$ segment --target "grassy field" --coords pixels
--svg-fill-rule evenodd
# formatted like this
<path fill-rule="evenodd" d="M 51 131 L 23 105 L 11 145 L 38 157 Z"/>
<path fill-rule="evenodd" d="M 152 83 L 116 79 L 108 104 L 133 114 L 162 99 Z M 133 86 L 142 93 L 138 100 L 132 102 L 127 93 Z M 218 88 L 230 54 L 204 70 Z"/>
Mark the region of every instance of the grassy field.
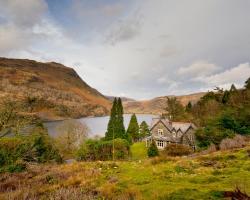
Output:
<path fill-rule="evenodd" d="M 243 191 L 250 194 L 250 145 L 244 148 L 221 152 L 217 152 L 206 155 L 198 155 L 193 157 L 169 158 L 161 158 L 147 159 L 146 154 L 146 149 L 143 143 L 139 143 L 132 146 L 132 161 L 103 162 L 87 162 L 57 165 L 30 165 L 28 171 L 15 174 L 0 174 L 0 199 L 223 199 L 223 191 L 233 191 L 237 185 Z"/>

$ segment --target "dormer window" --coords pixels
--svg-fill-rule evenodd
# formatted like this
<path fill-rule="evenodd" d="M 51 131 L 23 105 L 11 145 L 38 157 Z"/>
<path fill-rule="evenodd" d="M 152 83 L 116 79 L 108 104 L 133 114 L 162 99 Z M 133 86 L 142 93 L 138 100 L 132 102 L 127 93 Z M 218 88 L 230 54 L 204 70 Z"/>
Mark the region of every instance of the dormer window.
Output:
<path fill-rule="evenodd" d="M 158 134 L 159 136 L 163 136 L 163 129 L 158 129 Z"/>
<path fill-rule="evenodd" d="M 172 137 L 176 137 L 176 131 L 171 132 L 174 133 L 172 135 L 174 136 Z"/>

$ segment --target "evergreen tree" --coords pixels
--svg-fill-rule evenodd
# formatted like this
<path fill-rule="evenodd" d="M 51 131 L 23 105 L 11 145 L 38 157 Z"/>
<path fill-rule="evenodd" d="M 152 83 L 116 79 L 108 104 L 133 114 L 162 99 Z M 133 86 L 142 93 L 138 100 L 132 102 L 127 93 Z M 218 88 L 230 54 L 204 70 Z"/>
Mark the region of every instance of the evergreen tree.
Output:
<path fill-rule="evenodd" d="M 140 124 L 140 127 L 139 136 L 141 140 L 143 138 L 150 135 L 150 132 L 148 124 L 144 121 Z"/>
<path fill-rule="evenodd" d="M 116 113 L 117 107 L 117 99 L 115 98 L 113 102 L 113 104 L 111 110 L 110 118 L 108 123 L 107 132 L 105 134 L 105 139 L 108 140 L 112 140 L 113 138 L 113 133 L 115 136 L 116 130 L 116 120 L 117 116 L 116 118 L 117 112 Z"/>
<path fill-rule="evenodd" d="M 132 142 L 136 142 L 139 141 L 139 127 L 136 116 L 134 113 L 131 117 L 129 125 L 127 130 L 127 134 L 132 140 Z"/>
<path fill-rule="evenodd" d="M 190 100 L 186 106 L 186 112 L 190 112 L 192 108 L 192 102 L 191 104 Z"/>
<path fill-rule="evenodd" d="M 154 140 L 153 139 L 152 143 L 151 143 L 149 148 L 148 149 L 148 153 L 147 151 L 148 157 L 154 157 L 159 155 L 159 153 L 158 149 Z"/>
<path fill-rule="evenodd" d="M 118 98 L 117 105 L 117 122 L 116 126 L 117 128 L 117 133 L 116 138 L 128 139 L 128 137 L 127 137 L 124 125 L 123 110 L 123 108 L 121 98 Z"/>
<path fill-rule="evenodd" d="M 230 98 L 230 92 L 226 90 L 223 95 L 222 99 L 222 103 L 225 104 L 227 104 Z M 231 91 L 231 90 L 230 89 L 230 91 Z"/>
<path fill-rule="evenodd" d="M 245 82 L 245 87 L 246 89 L 250 89 L 250 76 Z"/>
<path fill-rule="evenodd" d="M 237 91 L 237 90 L 234 84 L 232 84 L 230 90 L 230 92 L 234 92 Z"/>
<path fill-rule="evenodd" d="M 120 98 L 115 98 L 113 102 L 113 105 L 111 111 L 110 118 L 108 124 L 107 132 L 105 134 L 105 138 L 106 140 L 110 140 L 117 138 L 127 139 L 128 141 L 128 137 L 127 137 L 124 125 L 123 112 L 123 108 L 122 103 Z"/>

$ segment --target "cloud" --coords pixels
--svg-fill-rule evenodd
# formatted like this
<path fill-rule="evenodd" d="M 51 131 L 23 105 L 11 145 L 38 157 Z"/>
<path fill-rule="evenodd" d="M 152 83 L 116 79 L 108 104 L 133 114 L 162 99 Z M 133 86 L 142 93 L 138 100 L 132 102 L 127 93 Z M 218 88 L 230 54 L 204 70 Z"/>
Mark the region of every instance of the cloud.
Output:
<path fill-rule="evenodd" d="M 35 41 L 36 35 L 33 31 L 33 27 L 41 22 L 45 12 L 46 12 L 47 6 L 46 2 L 42 0 L 36 0 L 38 1 L 30 0 L 25 0 L 21 1 L 15 0 L 3 1 L 5 0 L 0 0 L 0 11 L 2 16 L 5 20 L 0 24 L 0 53 L 4 55 L 9 53 L 15 51 L 26 49 Z"/>
<path fill-rule="evenodd" d="M 219 67 L 212 63 L 209 63 L 205 61 L 198 61 L 186 67 L 180 67 L 177 72 L 180 75 L 185 75 L 191 77 L 202 76 L 211 74 L 219 69 Z"/>
<path fill-rule="evenodd" d="M 176 95 L 210 89 L 215 85 L 222 85 L 234 83 L 242 85 L 249 72 L 250 33 L 250 1 L 242 0 L 211 0 L 207 1 L 193 0 L 186 1 L 180 0 L 171 1 L 163 0 L 111 0 L 107 1 L 91 0 L 75 0 L 71 1 L 65 0 L 56 1 L 44 0 L 0 0 L 0 56 L 8 56 L 22 58 L 27 58 L 45 61 L 56 61 L 75 68 L 82 78 L 92 86 L 105 94 L 112 91 L 112 95 L 127 94 L 134 98 L 142 99 L 171 94 Z"/>
<path fill-rule="evenodd" d="M 241 84 L 241 87 L 245 80 L 250 77 L 250 64 L 248 63 L 244 63 L 230 69 L 228 69 L 220 73 L 204 77 L 199 77 L 194 80 L 198 81 L 203 82 L 212 87 L 217 86 L 228 88 L 233 83 L 240 86 Z"/>
<path fill-rule="evenodd" d="M 140 22 L 135 20 L 121 21 L 114 25 L 114 26 L 108 33 L 105 40 L 108 43 L 114 45 L 120 42 L 127 41 L 132 39 L 136 37 L 139 33 L 140 26 Z"/>
<path fill-rule="evenodd" d="M 165 78 L 167 77 L 160 77 L 156 80 L 157 82 L 157 83 L 161 84 L 166 83 L 169 81 Z"/>
<path fill-rule="evenodd" d="M 7 53 L 15 49 L 17 50 L 20 49 L 28 43 L 29 43 L 29 39 L 27 38 L 26 34 L 14 26 L 10 25 L 4 25 L 0 26 L 0 53 L 5 54 L 3 53 Z"/>
<path fill-rule="evenodd" d="M 17 0 L 12 0 L 4 1 L 6 0 L 1 0 L 0 2 L 1 12 L 5 13 L 5 18 L 7 18 L 10 22 L 22 27 L 28 27 L 32 26 L 41 20 L 41 17 L 47 9 L 47 5 L 45 1 L 43 0 L 21 0 L 23 1 Z"/>

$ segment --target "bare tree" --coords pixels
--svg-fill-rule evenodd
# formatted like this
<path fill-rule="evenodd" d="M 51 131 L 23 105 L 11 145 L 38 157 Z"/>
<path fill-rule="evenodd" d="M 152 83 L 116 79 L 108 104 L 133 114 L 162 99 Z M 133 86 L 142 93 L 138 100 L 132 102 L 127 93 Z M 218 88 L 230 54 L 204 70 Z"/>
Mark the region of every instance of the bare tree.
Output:
<path fill-rule="evenodd" d="M 0 105 L 0 138 L 1 138 L 11 133 L 18 134 L 19 134 L 22 128 L 26 127 L 30 124 L 32 123 L 32 117 L 28 117 L 20 114 L 20 108 L 18 104 L 18 102 L 15 102 L 9 98 L 5 98 L 1 100 Z"/>
<path fill-rule="evenodd" d="M 76 120 L 65 120 L 64 122 L 57 127 L 59 133 L 56 139 L 57 146 L 64 155 L 65 157 L 69 157 L 73 155 L 74 151 L 81 145 L 86 138 L 88 134 L 89 130 L 86 124 L 84 124 Z"/>

